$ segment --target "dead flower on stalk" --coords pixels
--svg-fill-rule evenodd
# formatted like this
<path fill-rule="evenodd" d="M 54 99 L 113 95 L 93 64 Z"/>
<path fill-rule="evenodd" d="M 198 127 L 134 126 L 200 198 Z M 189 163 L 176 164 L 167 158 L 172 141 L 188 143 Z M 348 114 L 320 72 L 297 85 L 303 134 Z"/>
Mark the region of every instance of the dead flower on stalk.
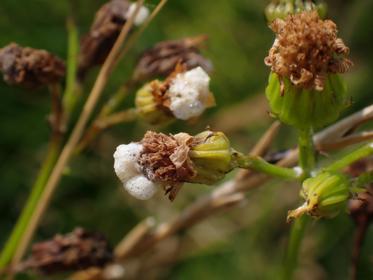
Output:
<path fill-rule="evenodd" d="M 189 37 L 178 40 L 174 40 L 159 42 L 153 47 L 142 54 L 136 66 L 133 79 L 136 81 L 145 81 L 154 78 L 167 76 L 171 74 L 178 63 L 183 64 L 186 68 L 186 70 L 190 70 L 199 66 L 208 73 L 212 73 L 213 67 L 211 61 L 204 57 L 200 52 L 200 45 L 207 40 L 207 36 L 203 35 L 194 37 Z"/>
<path fill-rule="evenodd" d="M 34 244 L 32 248 L 31 255 L 26 261 L 20 264 L 19 270 L 25 270 L 32 269 L 47 274 L 52 274 L 72 270 L 76 270 L 85 269 L 94 266 L 102 267 L 113 259 L 112 251 L 104 237 L 100 234 L 88 232 L 80 227 L 70 233 L 65 235 L 57 235 L 51 240 Z"/>
<path fill-rule="evenodd" d="M 111 0 L 100 8 L 97 12 L 88 34 L 84 36 L 81 42 L 81 48 L 79 56 L 79 68 L 78 66 L 79 77 L 83 79 L 87 71 L 91 68 L 97 65 L 101 65 L 105 60 L 114 44 L 123 26 L 135 11 L 136 7 L 136 3 L 132 3 L 127 0 Z M 141 25 L 148 16 L 149 12 L 146 7 L 142 6 L 134 20 L 134 25 Z"/>
<path fill-rule="evenodd" d="M 118 146 L 114 154 L 114 168 L 117 175 L 122 182 L 125 189 L 133 196 L 139 199 L 149 199 L 156 193 L 159 188 L 163 188 L 170 200 L 174 200 L 183 183 L 187 182 L 205 184 L 213 184 L 222 179 L 226 173 L 233 169 L 235 165 L 232 154 L 233 154 L 229 141 L 223 133 L 219 132 L 205 131 L 195 136 L 191 136 L 185 133 L 181 133 L 174 135 L 169 135 L 148 131 L 140 142 L 123 145 Z"/>
<path fill-rule="evenodd" d="M 169 75 L 165 81 L 155 80 L 146 84 L 137 92 L 135 101 L 137 112 L 142 119 L 151 124 L 158 125 L 166 123 L 174 119 L 189 120 L 198 117 L 207 109 L 215 105 L 214 97 L 209 88 L 210 77 L 200 66 L 187 71 L 187 66 L 178 64 L 174 72 Z"/>
<path fill-rule="evenodd" d="M 4 81 L 11 85 L 18 85 L 30 89 L 34 89 L 42 86 L 54 84 L 60 81 L 65 74 L 65 65 L 63 61 L 56 56 L 44 50 L 35 49 L 27 47 L 22 47 L 15 43 L 11 43 L 0 50 L 0 69 L 3 74 Z"/>

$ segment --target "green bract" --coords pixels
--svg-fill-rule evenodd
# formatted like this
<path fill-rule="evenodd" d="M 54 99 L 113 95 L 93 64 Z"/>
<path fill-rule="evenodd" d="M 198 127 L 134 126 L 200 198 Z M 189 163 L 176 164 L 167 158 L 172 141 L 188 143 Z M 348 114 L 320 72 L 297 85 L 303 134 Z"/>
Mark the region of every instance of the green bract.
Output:
<path fill-rule="evenodd" d="M 288 219 L 296 218 L 305 213 L 315 217 L 320 217 L 331 218 L 336 216 L 342 211 L 346 209 L 347 203 L 350 196 L 350 188 L 351 184 L 349 178 L 345 175 L 341 173 L 329 172 L 322 172 L 315 177 L 305 180 L 302 187 L 301 194 L 305 201 L 304 205 L 296 209 L 289 212 Z"/>
<path fill-rule="evenodd" d="M 232 158 L 232 151 L 229 139 L 221 132 L 205 131 L 195 136 L 194 138 L 197 144 L 193 146 L 189 153 L 190 158 L 193 163 L 193 168 L 196 172 L 196 176 L 190 180 L 191 182 L 211 185 L 224 178 L 225 174 L 232 170 L 234 168 Z"/>
<path fill-rule="evenodd" d="M 304 89 L 293 85 L 288 78 L 282 78 L 283 86 L 277 74 L 272 72 L 269 77 L 269 82 L 266 91 L 266 95 L 269 102 L 272 114 L 284 123 L 294 126 L 300 129 L 319 128 L 324 126 L 334 121 L 339 117 L 340 113 L 348 104 L 346 88 L 345 84 L 339 75 L 335 74 L 329 74 L 325 82 L 325 87 L 321 92 L 314 89 Z M 280 88 L 283 87 L 283 92 Z"/>
<path fill-rule="evenodd" d="M 282 0 L 284 1 L 274 1 L 266 6 L 265 10 L 265 14 L 266 18 L 269 23 L 276 19 L 285 19 L 288 15 L 305 11 L 317 10 L 318 14 L 319 14 L 320 18 L 325 18 L 327 11 L 327 7 L 326 3 L 322 1 L 318 1 L 316 4 L 311 1 L 306 1 L 302 0 L 290 1 Z"/>
<path fill-rule="evenodd" d="M 151 83 L 147 83 L 141 88 L 137 91 L 135 99 L 135 103 L 138 115 L 146 122 L 153 125 L 159 125 L 164 124 L 169 122 L 173 120 L 171 114 L 167 114 L 167 112 L 160 107 L 157 103 L 152 93 L 152 88 Z M 157 80 L 153 82 L 158 82 Z"/>

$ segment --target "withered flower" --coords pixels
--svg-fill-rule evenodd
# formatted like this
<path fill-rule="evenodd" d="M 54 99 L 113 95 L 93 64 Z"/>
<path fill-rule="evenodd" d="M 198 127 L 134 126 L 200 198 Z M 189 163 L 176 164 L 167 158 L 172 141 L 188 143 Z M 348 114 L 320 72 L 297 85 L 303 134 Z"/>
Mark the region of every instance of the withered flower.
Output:
<path fill-rule="evenodd" d="M 135 102 L 139 116 L 147 122 L 151 124 L 162 124 L 175 119 L 188 120 L 200 116 L 206 109 L 215 105 L 215 101 L 213 96 L 209 89 L 210 76 L 199 66 L 186 72 L 186 66 L 178 64 L 174 72 L 170 74 L 164 82 L 157 80 L 148 83 L 137 92 Z"/>
<path fill-rule="evenodd" d="M 178 40 L 174 40 L 159 42 L 153 47 L 142 54 L 136 66 L 133 79 L 136 81 L 145 81 L 154 78 L 167 76 L 171 74 L 178 63 L 185 65 L 187 71 L 199 66 L 208 73 L 212 72 L 212 63 L 200 53 L 200 46 L 207 38 L 207 36 L 201 35 L 196 37 L 189 37 Z"/>
<path fill-rule="evenodd" d="M 101 65 L 105 60 L 119 35 L 120 32 L 126 22 L 134 12 L 136 8 L 136 4 L 126 0 L 111 0 L 100 8 L 97 12 L 88 34 L 83 37 L 80 48 L 78 73 L 80 78 L 84 78 L 87 71 L 94 66 Z M 149 12 L 147 8 L 143 6 L 140 9 L 134 21 L 134 25 L 140 25 L 147 17 Z"/>
<path fill-rule="evenodd" d="M 271 24 L 271 28 L 276 34 L 276 38 L 268 56 L 265 58 L 265 62 L 271 69 L 266 95 L 270 103 L 272 113 L 285 123 L 301 128 L 319 128 L 337 119 L 341 111 L 348 106 L 348 101 L 346 87 L 339 74 L 347 72 L 353 64 L 348 58 L 349 49 L 337 35 L 337 27 L 333 21 L 320 19 L 316 11 L 312 11 L 289 15 L 285 20 L 277 19 Z"/>
<path fill-rule="evenodd" d="M 115 172 L 122 182 L 125 188 L 130 194 L 139 199 L 149 199 L 161 186 L 172 201 L 176 196 L 183 183 L 188 182 L 206 184 L 212 184 L 223 178 L 227 172 L 234 168 L 233 151 L 230 146 L 229 141 L 223 133 L 219 132 L 206 131 L 195 136 L 191 136 L 185 133 L 181 133 L 174 135 L 169 135 L 148 131 L 139 143 L 133 143 L 118 146 L 114 156 L 115 161 L 114 166 Z"/>
<path fill-rule="evenodd" d="M 323 91 L 328 74 L 346 73 L 350 68 L 353 63 L 345 57 L 349 54 L 349 48 L 344 44 L 343 40 L 337 37 L 337 26 L 333 21 L 320 19 L 316 11 L 311 12 L 305 12 L 288 16 L 285 20 L 277 19 L 271 25 L 272 30 L 276 33 L 276 39 L 265 60 L 266 65 L 271 66 L 271 71 L 277 74 L 282 78 L 288 78 L 295 86 Z"/>
<path fill-rule="evenodd" d="M 83 269 L 94 266 L 102 267 L 103 266 L 112 260 L 112 251 L 104 237 L 100 234 L 88 232 L 81 228 L 77 228 L 71 233 L 64 235 L 57 235 L 51 240 L 33 244 L 31 255 L 25 262 L 21 264 L 22 270 L 33 269 L 46 274 L 52 274 L 65 271 Z"/>
<path fill-rule="evenodd" d="M 27 47 L 22 47 L 15 43 L 11 43 L 0 50 L 0 69 L 3 74 L 4 81 L 11 85 L 18 85 L 26 88 L 33 89 L 37 88 L 41 86 L 53 84 L 59 82 L 61 78 L 65 76 L 65 65 L 63 61 L 54 55 L 44 50 L 35 49 Z"/>

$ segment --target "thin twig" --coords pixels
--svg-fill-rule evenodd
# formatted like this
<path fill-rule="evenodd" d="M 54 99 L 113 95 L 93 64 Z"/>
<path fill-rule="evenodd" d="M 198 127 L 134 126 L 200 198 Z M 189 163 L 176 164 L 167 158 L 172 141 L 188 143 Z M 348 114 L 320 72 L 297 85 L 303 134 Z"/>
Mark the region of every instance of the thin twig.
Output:
<path fill-rule="evenodd" d="M 25 233 L 22 238 L 12 262 L 12 266 L 16 266 L 22 258 L 41 218 L 47 207 L 57 185 L 61 178 L 63 171 L 69 160 L 80 138 L 92 112 L 104 88 L 112 70 L 117 61 L 120 50 L 133 24 L 134 19 L 139 11 L 144 1 L 145 0 L 138 0 L 136 8 L 133 14 L 123 27 L 113 47 L 103 65 L 100 71 L 90 94 L 86 102 L 78 121 L 75 126 L 69 139 L 64 147 L 47 183 L 44 191 L 37 206 Z"/>

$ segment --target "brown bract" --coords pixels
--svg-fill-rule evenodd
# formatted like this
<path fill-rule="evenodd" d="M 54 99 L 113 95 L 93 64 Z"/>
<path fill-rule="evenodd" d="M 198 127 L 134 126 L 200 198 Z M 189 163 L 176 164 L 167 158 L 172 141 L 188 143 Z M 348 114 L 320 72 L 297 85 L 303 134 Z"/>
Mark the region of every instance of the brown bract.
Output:
<path fill-rule="evenodd" d="M 143 151 L 138 162 L 142 168 L 145 175 L 152 181 L 160 183 L 164 187 L 166 192 L 169 196 L 170 200 L 174 199 L 181 185 L 188 180 L 188 178 L 195 176 L 195 172 L 188 154 L 193 141 L 193 137 L 185 133 L 181 133 L 174 135 L 167 135 L 150 131 L 148 131 L 145 135 L 141 142 L 143 146 Z"/>
<path fill-rule="evenodd" d="M 277 19 L 271 24 L 271 28 L 276 34 L 276 39 L 265 60 L 265 64 L 270 67 L 273 72 L 277 73 L 280 77 L 289 79 L 293 84 L 302 88 L 311 89 L 322 91 L 324 88 L 325 79 L 329 73 L 343 73 L 349 70 L 353 63 L 345 57 L 349 54 L 349 49 L 340 38 L 337 37 L 337 29 L 336 25 L 333 21 L 320 19 L 316 11 L 311 12 L 303 12 L 288 16 L 285 20 Z"/>
<path fill-rule="evenodd" d="M 33 244 L 31 255 L 21 266 L 21 270 L 34 269 L 47 274 L 51 274 L 71 270 L 83 269 L 94 266 L 102 267 L 107 263 L 112 260 L 112 251 L 103 235 L 90 233 L 81 228 L 77 228 L 71 233 L 64 235 L 57 235 L 51 240 Z"/>
<path fill-rule="evenodd" d="M 65 65 L 63 61 L 57 57 L 44 50 L 35 49 L 27 47 L 22 47 L 15 43 L 12 43 L 0 50 L 0 68 L 6 83 L 13 85 L 19 85 L 31 89 L 37 88 L 44 85 L 48 85 L 56 83 L 65 75 Z"/>
<path fill-rule="evenodd" d="M 102 64 L 105 60 L 114 44 L 121 30 L 127 19 L 127 13 L 129 9 L 130 2 L 126 0 L 112 0 L 104 5 L 97 11 L 92 25 L 88 34 L 84 36 L 81 42 L 81 48 L 79 56 L 79 65 L 78 70 L 80 78 L 84 78 L 85 74 L 91 67 Z"/>
<path fill-rule="evenodd" d="M 200 45 L 208 38 L 202 34 L 201 36 L 186 38 L 178 40 L 166 41 L 160 42 L 150 49 L 144 52 L 141 56 L 135 69 L 134 78 L 137 81 L 144 81 L 153 78 L 166 76 L 170 74 L 178 63 L 184 64 L 187 71 L 198 66 L 202 67 L 208 73 L 212 71 L 212 66 L 211 62 L 200 54 Z"/>

